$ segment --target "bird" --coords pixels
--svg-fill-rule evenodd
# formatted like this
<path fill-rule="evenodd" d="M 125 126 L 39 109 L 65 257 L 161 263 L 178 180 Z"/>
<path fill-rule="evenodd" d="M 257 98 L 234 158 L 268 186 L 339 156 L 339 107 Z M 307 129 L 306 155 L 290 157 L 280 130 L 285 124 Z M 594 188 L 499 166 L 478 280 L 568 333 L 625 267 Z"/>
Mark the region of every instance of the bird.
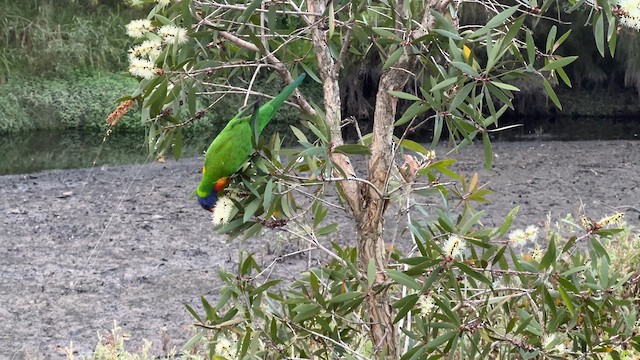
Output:
<path fill-rule="evenodd" d="M 254 125 L 252 127 L 252 115 L 245 115 L 242 111 L 231 119 L 223 129 L 214 139 L 205 153 L 205 161 L 202 170 L 202 178 L 195 192 L 198 202 L 202 208 L 212 212 L 218 199 L 218 193 L 228 185 L 230 176 L 236 173 L 249 157 L 253 150 Z M 257 114 L 258 134 L 262 131 L 278 110 L 306 77 L 303 73 L 283 89 L 281 93 L 255 110 Z"/>

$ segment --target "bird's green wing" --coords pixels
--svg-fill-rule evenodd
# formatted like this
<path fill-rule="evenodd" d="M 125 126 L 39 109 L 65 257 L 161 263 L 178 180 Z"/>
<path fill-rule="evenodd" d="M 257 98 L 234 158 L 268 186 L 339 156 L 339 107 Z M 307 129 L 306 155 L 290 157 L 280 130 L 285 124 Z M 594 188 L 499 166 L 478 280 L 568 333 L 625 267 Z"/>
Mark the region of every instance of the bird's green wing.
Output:
<path fill-rule="evenodd" d="M 212 142 L 205 155 L 205 164 L 203 168 L 203 176 L 196 193 L 202 197 L 209 195 L 215 187 L 217 181 L 222 178 L 228 177 L 235 173 L 249 157 L 253 150 L 252 139 L 252 128 L 250 123 L 251 115 L 247 116 L 241 113 L 227 123 L 225 127 Z M 258 111 L 259 132 L 261 132 L 282 105 L 304 78 L 304 73 L 290 84 L 284 88 L 281 93 L 260 107 Z"/>

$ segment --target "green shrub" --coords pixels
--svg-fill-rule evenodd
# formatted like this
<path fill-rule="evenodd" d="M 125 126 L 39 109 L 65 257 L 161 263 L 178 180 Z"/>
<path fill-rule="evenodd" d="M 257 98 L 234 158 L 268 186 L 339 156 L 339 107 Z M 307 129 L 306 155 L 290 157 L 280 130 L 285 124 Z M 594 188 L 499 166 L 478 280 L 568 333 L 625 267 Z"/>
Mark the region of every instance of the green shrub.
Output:
<path fill-rule="evenodd" d="M 107 116 L 117 105 L 115 100 L 135 88 L 135 81 L 126 76 L 111 74 L 96 74 L 92 76 L 77 75 L 62 79 L 45 80 L 23 79 L 13 79 L 7 83 L 0 85 L 0 133 L 23 131 L 38 129 L 75 129 L 97 130 L 104 129 L 106 125 L 105 120 Z M 139 112 L 133 111 L 123 121 L 119 126 L 135 130 L 142 130 L 143 126 L 139 123 Z"/>

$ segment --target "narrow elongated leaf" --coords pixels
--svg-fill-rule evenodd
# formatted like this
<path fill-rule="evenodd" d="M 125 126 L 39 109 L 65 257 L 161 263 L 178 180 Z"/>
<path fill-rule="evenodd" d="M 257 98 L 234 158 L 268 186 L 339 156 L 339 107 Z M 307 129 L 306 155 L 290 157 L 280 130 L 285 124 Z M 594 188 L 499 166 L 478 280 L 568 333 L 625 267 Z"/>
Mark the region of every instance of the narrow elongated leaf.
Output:
<path fill-rule="evenodd" d="M 242 14 L 238 19 L 239 22 L 244 23 L 248 20 L 255 10 L 261 5 L 262 1 L 263 0 L 253 0 L 247 7 L 243 12 Z"/>
<path fill-rule="evenodd" d="M 458 77 L 451 77 L 453 78 L 448 78 L 437 84 L 429 90 L 432 92 L 435 92 L 442 89 L 446 88 L 456 83 L 458 79 L 456 78 Z"/>
<path fill-rule="evenodd" d="M 573 316 L 575 312 L 575 308 L 569 296 L 566 291 L 562 286 L 558 286 L 558 290 L 562 300 L 567 309 L 571 315 L 572 316 Z"/>
<path fill-rule="evenodd" d="M 333 37 L 335 30 L 335 19 L 334 2 L 330 0 L 329 4 L 328 13 L 328 22 L 329 28 L 328 35 L 328 39 L 330 39 Z"/>
<path fill-rule="evenodd" d="M 451 102 L 449 108 L 449 112 L 452 112 L 456 110 L 467 98 L 471 92 L 471 91 L 476 85 L 475 83 L 471 82 L 467 84 L 459 91 Z"/>
<path fill-rule="evenodd" d="M 560 102 L 555 92 L 550 84 L 547 79 L 543 77 L 543 85 L 548 95 L 554 104 L 562 111 L 562 107 Z"/>
<path fill-rule="evenodd" d="M 333 297 L 329 300 L 329 303 L 342 303 L 346 301 L 354 300 L 355 299 L 362 298 L 364 294 L 361 292 L 356 291 L 354 292 L 349 292 L 337 295 Z"/>
<path fill-rule="evenodd" d="M 418 96 L 404 92 L 400 91 L 391 91 L 391 90 L 387 92 L 391 95 L 401 99 L 416 101 L 421 101 L 421 100 Z"/>
<path fill-rule="evenodd" d="M 546 71 L 553 70 L 559 68 L 564 67 L 573 62 L 579 57 L 575 56 L 568 56 L 570 57 L 566 57 L 555 60 L 550 62 L 540 69 L 540 71 Z"/>
<path fill-rule="evenodd" d="M 420 144 L 414 141 L 406 139 L 405 139 L 399 144 L 404 147 L 408 149 L 419 153 L 426 154 L 428 153 L 428 150 Z"/>
<path fill-rule="evenodd" d="M 418 291 L 422 288 L 421 287 L 416 280 L 402 272 L 392 269 L 388 269 L 387 273 L 390 278 L 399 284 Z"/>
<path fill-rule="evenodd" d="M 547 36 L 546 45 L 546 52 L 550 52 L 550 51 L 552 48 L 554 43 L 555 43 L 557 31 L 557 27 L 554 25 L 553 25 L 550 30 Z"/>
<path fill-rule="evenodd" d="M 361 155 L 366 155 L 370 154 L 370 150 L 368 146 L 361 145 L 355 144 L 348 144 L 344 145 L 341 145 L 335 148 L 334 147 L 334 152 L 342 153 L 343 154 L 348 155 L 352 154 Z"/>
<path fill-rule="evenodd" d="M 430 104 L 423 102 L 414 102 L 405 112 L 400 119 L 397 120 L 394 124 L 394 126 L 399 126 L 404 124 L 411 120 L 418 115 L 423 113 L 430 109 Z"/>
<path fill-rule="evenodd" d="M 483 146 L 485 158 L 485 168 L 489 171 L 492 167 L 493 156 L 492 145 L 487 132 L 483 132 L 482 134 L 483 142 Z"/>
<path fill-rule="evenodd" d="M 453 61 L 452 63 L 451 61 L 451 65 L 458 69 L 466 75 L 468 75 L 474 78 L 475 78 L 479 77 L 479 73 L 473 67 L 468 64 L 464 62 Z"/>
<path fill-rule="evenodd" d="M 247 222 L 254 215 L 261 204 L 260 198 L 255 198 L 244 210 L 243 222 Z"/>
<path fill-rule="evenodd" d="M 490 83 L 497 87 L 505 90 L 514 91 L 520 91 L 520 89 L 513 85 L 496 81 L 491 81 Z"/>
<path fill-rule="evenodd" d="M 604 25 L 604 17 L 598 12 L 594 13 L 595 22 L 593 26 L 594 36 L 597 48 L 601 56 L 604 57 L 605 53 L 604 52 L 604 44 L 605 40 Z"/>
<path fill-rule="evenodd" d="M 531 31 L 527 30 L 526 33 L 526 40 L 527 50 L 529 65 L 533 65 L 535 60 L 535 53 L 536 49 L 534 40 Z"/>
<path fill-rule="evenodd" d="M 556 257 L 556 253 L 555 238 L 552 237 L 548 246 L 548 250 L 547 251 L 543 257 L 540 262 L 539 269 L 542 270 L 546 269 L 550 266 L 555 263 Z"/>
<path fill-rule="evenodd" d="M 382 69 L 385 70 L 397 63 L 397 62 L 403 54 L 404 52 L 404 47 L 398 47 L 387 59 L 383 65 Z"/>
<path fill-rule="evenodd" d="M 427 350 L 431 351 L 434 350 L 442 345 L 447 342 L 459 335 L 458 331 L 451 331 L 437 337 L 431 341 L 426 345 Z"/>

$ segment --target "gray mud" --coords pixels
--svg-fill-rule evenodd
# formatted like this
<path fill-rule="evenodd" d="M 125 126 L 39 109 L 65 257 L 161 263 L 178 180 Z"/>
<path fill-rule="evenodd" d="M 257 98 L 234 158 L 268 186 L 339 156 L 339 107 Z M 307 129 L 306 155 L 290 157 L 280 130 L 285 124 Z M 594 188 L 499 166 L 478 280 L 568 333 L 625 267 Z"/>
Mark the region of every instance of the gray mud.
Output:
<path fill-rule="evenodd" d="M 88 354 L 96 344 L 98 331 L 104 334 L 112 328 L 114 319 L 131 337 L 131 348 L 138 349 L 143 338 L 153 341 L 157 355 L 162 355 L 162 348 L 180 347 L 189 335 L 192 320 L 182 304 L 198 305 L 201 294 L 214 301 L 220 286 L 217 269 L 235 270 L 238 249 L 242 247 L 257 253 L 259 261 L 267 263 L 285 251 L 288 245 L 268 243 L 255 239 L 249 243 L 225 242 L 225 237 L 212 232 L 208 214 L 187 197 L 199 181 L 201 158 L 153 164 L 44 172 L 0 177 L 0 359 L 64 359 L 61 349 L 72 342 L 79 354 Z M 457 170 L 468 176 L 479 171 L 481 182 L 488 182 L 494 193 L 489 204 L 477 206 L 487 212 L 484 223 L 497 224 L 516 205 L 522 206 L 514 226 L 544 223 L 549 213 L 554 220 L 570 213 L 577 215 L 583 205 L 587 215 L 597 219 L 613 212 L 615 207 L 640 206 L 640 142 L 624 141 L 595 142 L 507 142 L 494 144 L 496 156 L 494 170 L 488 173 L 484 170 L 481 146 L 474 146 L 452 156 L 458 160 Z M 275 267 L 278 273 L 293 276 L 307 265 L 306 257 L 289 259 Z M 640 224 L 638 213 L 627 212 L 627 222 L 637 228 Z M 354 228 L 342 218 L 345 230 Z M 274 240 L 275 235 L 267 233 L 265 237 Z"/>

